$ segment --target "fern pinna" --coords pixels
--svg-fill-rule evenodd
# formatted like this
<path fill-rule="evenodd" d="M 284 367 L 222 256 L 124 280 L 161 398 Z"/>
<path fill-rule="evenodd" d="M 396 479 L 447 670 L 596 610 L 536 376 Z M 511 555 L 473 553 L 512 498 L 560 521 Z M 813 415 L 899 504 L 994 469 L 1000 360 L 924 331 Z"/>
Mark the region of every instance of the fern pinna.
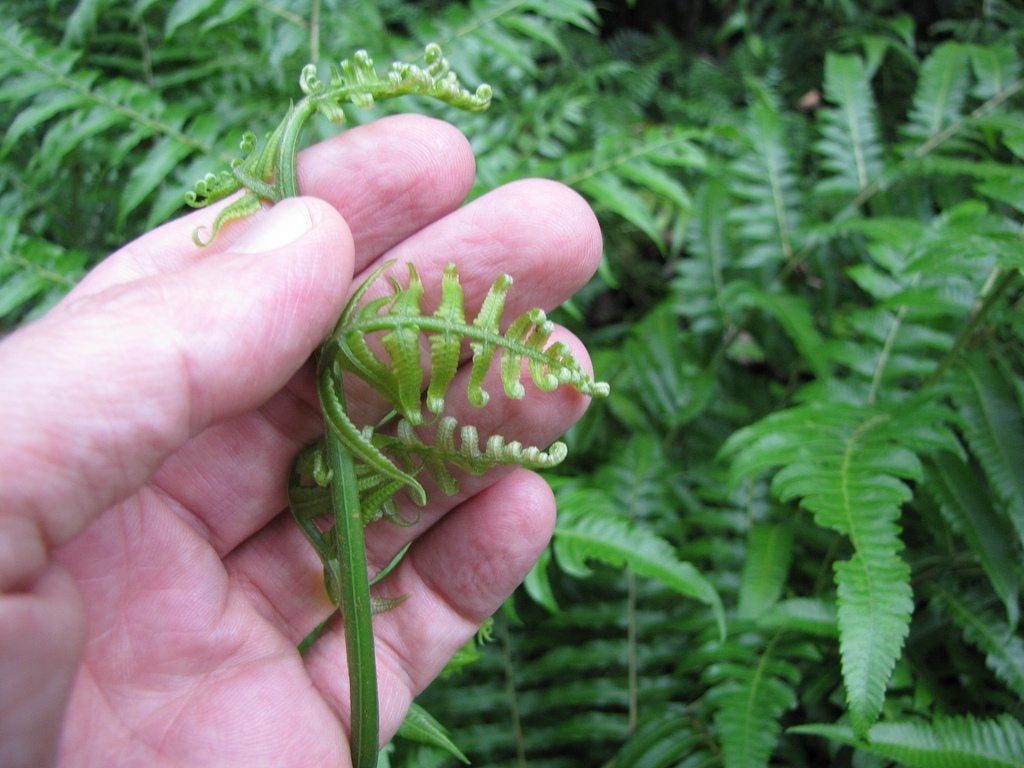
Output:
<path fill-rule="evenodd" d="M 536 387 L 547 392 L 565 384 L 588 396 L 607 396 L 609 385 L 594 380 L 562 341 L 546 345 L 555 327 L 540 308 L 529 310 L 501 332 L 506 295 L 514 280 L 502 274 L 493 283 L 472 323 L 466 322 L 463 292 L 454 263 L 444 269 L 438 307 L 428 315 L 420 308 L 425 289 L 412 263 L 405 286 L 391 276 L 392 294 L 364 301 L 371 289 L 393 263 L 388 261 L 371 274 L 356 290 L 319 353 L 318 393 L 325 421 L 325 438 L 298 456 L 288 487 L 292 513 L 323 563 L 326 590 L 343 617 L 350 682 L 352 763 L 357 768 L 377 766 L 378 704 L 371 612 L 391 609 L 405 599 L 375 600 L 371 596 L 362 526 L 382 517 L 401 525 L 409 524 L 397 511 L 396 494 L 404 489 L 415 504 L 425 505 L 428 495 L 418 476 L 425 470 L 444 494 L 455 494 L 460 486 L 452 470 L 478 474 L 501 464 L 543 469 L 557 464 L 566 456 L 566 446 L 558 441 L 546 450 L 491 435 L 482 451 L 476 429 L 444 414 L 445 396 L 460 370 L 464 340 L 473 352 L 468 368 L 467 396 L 470 405 L 483 408 L 490 398 L 483 384 L 500 351 L 500 376 L 507 397 L 520 400 L 527 392 L 520 379 L 525 363 Z M 375 100 L 409 94 L 427 95 L 463 109 L 480 110 L 490 105 L 490 88 L 482 84 L 473 95 L 462 87 L 436 44 L 425 49 L 426 68 L 396 61 L 385 76 L 379 75 L 365 50 L 333 67 L 330 83 L 322 83 L 313 64 L 304 67 L 299 83 L 306 97 L 292 105 L 275 130 L 261 142 L 249 131 L 240 144 L 244 155 L 218 174 L 206 174 L 185 197 L 190 206 L 203 207 L 242 190 L 242 194 L 216 214 L 208 240 L 194 232 L 196 245 L 207 246 L 227 222 L 254 213 L 263 204 L 299 194 L 296 166 L 300 135 L 309 119 L 318 112 L 337 124 L 345 120 L 343 102 L 368 108 Z M 392 415 L 379 425 L 357 426 L 348 411 L 344 379 L 346 371 L 364 381 L 393 407 Z M 421 336 L 427 336 L 430 350 L 428 385 L 421 357 Z M 431 415 L 432 440 L 419 437 L 415 428 L 426 425 L 423 405 Z M 302 646 L 309 647 L 326 625 L 326 621 Z M 379 351 L 373 350 L 373 334 L 379 334 Z M 462 756 L 448 739 L 449 752 Z M 391 433 L 382 428 L 395 419 Z"/>

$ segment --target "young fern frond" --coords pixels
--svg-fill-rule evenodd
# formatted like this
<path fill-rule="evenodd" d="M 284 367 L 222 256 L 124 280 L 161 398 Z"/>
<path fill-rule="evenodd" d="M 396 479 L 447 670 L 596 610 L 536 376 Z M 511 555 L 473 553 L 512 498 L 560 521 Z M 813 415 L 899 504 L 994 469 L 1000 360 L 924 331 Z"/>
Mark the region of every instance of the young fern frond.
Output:
<path fill-rule="evenodd" d="M 384 518 L 402 524 L 394 498 L 404 487 L 415 504 L 425 504 L 427 496 L 419 477 L 424 470 L 447 495 L 459 490 L 455 470 L 477 475 L 499 465 L 515 465 L 538 469 L 556 466 L 566 457 L 566 446 L 558 441 L 546 450 L 492 435 L 482 450 L 477 430 L 443 414 L 445 399 L 462 359 L 462 344 L 468 341 L 473 353 L 469 368 L 467 398 L 474 406 L 483 407 L 490 397 L 481 384 L 497 358 L 504 389 L 509 398 L 523 398 L 525 389 L 520 381 L 522 364 L 527 363 L 535 386 L 546 391 L 566 383 L 581 393 L 597 397 L 608 395 L 608 384 L 595 381 L 561 342 L 545 347 L 554 327 L 539 308 L 530 310 L 512 322 L 503 334 L 500 329 L 504 305 L 512 279 L 505 274 L 496 279 L 472 323 L 465 320 L 464 296 L 455 265 L 448 265 L 443 272 L 440 303 L 432 314 L 424 314 L 420 306 L 425 289 L 414 266 L 409 264 L 406 286 L 391 278 L 392 293 L 366 301 L 367 294 L 393 263 L 387 262 L 370 275 L 353 294 L 320 354 L 319 390 L 325 418 L 335 436 L 354 459 L 363 522 Z M 292 506 L 327 567 L 332 554 L 328 537 L 309 530 L 309 519 L 326 513 L 327 488 L 334 482 L 322 440 L 299 457 L 292 483 Z M 344 399 L 343 373 L 347 371 L 363 380 L 390 403 L 399 418 L 392 434 L 374 426 L 358 427 L 350 416 Z M 436 417 L 432 439 L 426 440 L 415 431 L 424 424 L 423 404 Z M 424 393 L 424 364 L 421 358 L 421 337 L 427 337 L 430 354 L 430 382 Z M 379 336 L 379 348 L 375 351 L 372 336 Z"/>
<path fill-rule="evenodd" d="M 455 264 L 448 265 L 443 272 L 441 303 L 431 315 L 423 315 L 419 305 L 425 289 L 413 264 L 408 264 L 408 284 L 404 287 L 392 279 L 393 294 L 363 303 L 359 300 L 391 264 L 387 263 L 370 276 L 353 297 L 327 343 L 342 368 L 359 376 L 388 399 L 399 415 L 415 427 L 423 423 L 423 379 L 419 335 L 426 334 L 429 341 L 431 380 L 425 397 L 428 410 L 435 415 L 443 412 L 445 395 L 457 371 L 462 341 L 468 341 L 472 351 L 467 396 L 472 406 L 485 407 L 490 397 L 482 384 L 498 353 L 503 390 L 510 399 L 521 399 L 526 393 L 520 379 L 522 363 L 527 362 L 533 383 L 543 391 L 551 391 L 561 385 L 569 385 L 586 395 L 600 397 L 608 395 L 608 384 L 595 381 L 561 341 L 545 347 L 554 328 L 542 310 L 534 308 L 513 321 L 503 335 L 500 330 L 503 308 L 513 278 L 503 274 L 494 281 L 473 323 L 465 321 L 464 299 Z M 366 334 L 383 331 L 381 343 L 391 360 L 386 363 L 369 345 Z"/>
<path fill-rule="evenodd" d="M 229 170 L 206 174 L 185 197 L 186 203 L 199 209 L 244 189 L 243 196 L 222 210 L 214 220 L 208 239 L 203 240 L 198 229 L 192 239 L 200 246 L 209 245 L 226 222 L 246 216 L 258 210 L 262 201 L 276 202 L 298 194 L 296 162 L 301 134 L 310 118 L 318 113 L 335 123 L 345 122 L 344 103 L 368 109 L 378 100 L 413 94 L 428 96 L 464 110 L 479 111 L 488 108 L 491 98 L 491 88 L 483 83 L 472 93 L 462 87 L 456 74 L 452 71 L 439 46 L 431 42 L 424 50 L 425 67 L 396 61 L 384 75 L 379 74 L 366 51 L 357 51 L 353 57 L 331 66 L 332 75 L 328 84 L 319 79 L 315 64 L 307 64 L 302 71 L 298 81 L 304 97 L 291 106 L 277 127 L 261 142 L 252 132 L 245 132 L 241 143 L 242 157 L 233 161 Z"/>

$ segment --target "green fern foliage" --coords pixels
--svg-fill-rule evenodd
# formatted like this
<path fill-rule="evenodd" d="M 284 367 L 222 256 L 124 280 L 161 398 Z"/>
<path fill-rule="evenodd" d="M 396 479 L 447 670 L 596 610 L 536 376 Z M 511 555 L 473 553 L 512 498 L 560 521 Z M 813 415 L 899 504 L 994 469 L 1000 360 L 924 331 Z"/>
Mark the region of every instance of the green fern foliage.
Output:
<path fill-rule="evenodd" d="M 822 166 L 831 174 L 818 185 L 818 191 L 855 196 L 880 179 L 884 168 L 882 148 L 878 134 L 875 102 L 871 90 L 870 79 L 863 61 L 855 55 L 842 55 L 829 53 L 825 59 L 824 89 L 826 98 L 836 106 L 820 112 L 821 137 L 814 147 L 822 157 Z"/>
<path fill-rule="evenodd" d="M 81 251 L 65 249 L 53 243 L 19 233 L 18 221 L 0 216 L 0 321 L 0 329 L 44 311 L 63 295 L 83 272 L 89 256 Z"/>
<path fill-rule="evenodd" d="M 792 728 L 793 732 L 817 735 L 844 743 L 897 762 L 909 768 L 1007 768 L 1024 764 L 1024 727 L 1008 715 L 986 720 L 966 717 L 938 718 L 931 724 L 917 723 L 881 723 L 874 726 L 866 740 L 859 740 L 848 727 L 842 726 L 818 725 Z"/>
<path fill-rule="evenodd" d="M 724 636 L 726 630 L 723 606 L 716 590 L 691 563 L 680 561 L 669 544 L 642 527 L 636 525 L 618 515 L 611 509 L 607 499 L 595 493 L 580 490 L 564 493 L 559 498 L 561 515 L 555 531 L 554 549 L 557 560 L 562 569 L 579 577 L 589 576 L 591 572 L 586 562 L 592 558 L 613 566 L 627 565 L 639 575 L 656 579 L 681 594 L 695 599 L 711 607 L 718 623 L 719 632 Z"/>
<path fill-rule="evenodd" d="M 714 684 L 708 694 L 716 709 L 715 722 L 720 734 L 724 763 L 734 768 L 763 768 L 768 765 L 781 731 L 780 717 L 797 704 L 794 688 L 800 677 L 799 668 L 777 655 L 778 636 L 763 649 L 752 665 L 746 648 L 737 649 L 735 662 L 729 660 L 729 649 L 719 649 L 714 663 L 706 669 L 705 678 Z M 745 638 L 736 642 L 749 642 L 758 638 Z"/>
<path fill-rule="evenodd" d="M 739 599 L 737 613 L 740 618 L 756 618 L 762 615 L 777 602 L 784 588 L 792 558 L 793 538 L 792 529 L 786 525 L 761 523 L 752 526 L 748 534 L 746 550 L 747 554 L 740 580 Z"/>
<path fill-rule="evenodd" d="M 782 501 L 796 499 L 814 515 L 815 523 L 848 536 L 854 550 L 851 559 L 834 563 L 843 676 L 855 731 L 865 734 L 881 711 L 887 682 L 906 638 L 913 606 L 909 567 L 900 554 L 903 548 L 898 521 L 900 508 L 913 497 L 906 480 L 921 480 L 923 470 L 915 451 L 948 447 L 952 436 L 941 427 L 944 411 L 909 410 L 900 415 L 838 404 L 815 403 L 774 414 L 734 435 L 724 447 L 725 456 L 734 455 L 733 470 L 740 479 L 780 465 L 771 485 Z M 904 415 L 913 412 L 913 421 Z"/>
<path fill-rule="evenodd" d="M 965 101 L 970 83 L 968 49 L 959 43 L 949 42 L 939 46 L 923 63 L 905 133 L 909 137 L 923 143 L 952 126 L 962 118 Z"/>
<path fill-rule="evenodd" d="M 769 100 L 756 102 L 751 108 L 745 132 L 743 150 L 732 164 L 731 170 L 737 180 L 732 187 L 735 193 L 746 205 L 731 212 L 730 221 L 737 229 L 737 235 L 746 246 L 739 262 L 744 266 L 755 267 L 786 262 L 794 257 L 801 244 L 797 182 L 794 170 L 796 164 L 784 119 Z"/>
<path fill-rule="evenodd" d="M 6 1 L 0 10 L 0 326 L 4 333 L 55 303 L 94 262 L 182 209 L 181 190 L 201 178 L 195 202 L 249 187 L 239 214 L 283 193 L 291 155 L 273 152 L 275 116 L 309 98 L 303 143 L 328 139 L 339 127 L 316 114 L 362 124 L 409 108 L 452 121 L 472 142 L 477 164 L 473 198 L 512 180 L 542 176 L 569 184 L 589 200 L 601 223 L 605 252 L 597 277 L 561 309 L 503 320 L 504 277 L 482 303 L 464 299 L 453 271 L 429 276 L 391 268 L 349 307 L 350 335 L 339 328 L 319 374 L 325 393 L 361 376 L 386 393 L 380 422 L 358 424 L 344 401 L 327 401 L 335 423 L 362 454 L 354 473 L 364 521 L 414 522 L 418 488 L 465 489 L 464 476 L 512 461 L 542 469 L 555 487 L 560 510 L 553 545 L 495 623 L 495 636 L 424 693 L 423 701 L 473 763 L 504 768 L 723 766 L 1019 765 L 1022 690 L 1020 608 L 1024 506 L 1024 357 L 1022 353 L 1024 11 L 1006 0 L 972 4 L 817 3 L 595 4 L 587 0 L 351 1 L 144 0 Z M 547 338 L 552 321 L 580 336 L 613 388 L 559 444 L 530 447 L 527 435 L 477 435 L 462 402 L 492 400 L 581 375 Z M 341 554 L 322 513 L 335 485 L 322 446 L 300 457 L 289 493 L 297 517 L 322 558 L 329 589 Z M 491 83 L 495 97 L 487 113 L 459 112 L 442 98 L 385 99 L 378 89 L 416 65 L 419 90 L 443 89 L 453 69 L 465 83 Z M 401 736 L 388 748 L 389 768 L 455 765 L 452 752 Z M 431 40 L 443 47 L 449 66 L 422 58 Z M 399 68 L 372 66 L 361 48 Z"/>
<path fill-rule="evenodd" d="M 941 511 L 951 530 L 963 537 L 973 558 L 981 565 L 994 591 L 1002 601 L 1009 624 L 1016 627 L 1019 617 L 1020 575 L 1015 566 L 1021 560 L 1015 532 L 1007 517 L 1002 514 L 983 479 L 984 475 L 978 466 L 969 464 L 949 453 L 934 456 L 926 472 L 926 488 L 937 499 Z"/>
<path fill-rule="evenodd" d="M 1020 456 L 1024 455 L 1024 421 L 1011 384 L 1001 371 L 980 355 L 973 355 L 966 362 L 956 380 L 956 401 L 963 420 L 965 437 L 998 495 L 1001 506 L 1017 533 L 1018 540 L 1024 543 L 1024 477 L 1018 468 Z"/>
<path fill-rule="evenodd" d="M 1014 627 L 995 617 L 976 593 L 955 594 L 947 589 L 939 589 L 936 596 L 948 613 L 963 630 L 966 639 L 985 655 L 986 664 L 1001 681 L 1020 699 L 1024 699 L 1024 642 L 1014 631 Z"/>

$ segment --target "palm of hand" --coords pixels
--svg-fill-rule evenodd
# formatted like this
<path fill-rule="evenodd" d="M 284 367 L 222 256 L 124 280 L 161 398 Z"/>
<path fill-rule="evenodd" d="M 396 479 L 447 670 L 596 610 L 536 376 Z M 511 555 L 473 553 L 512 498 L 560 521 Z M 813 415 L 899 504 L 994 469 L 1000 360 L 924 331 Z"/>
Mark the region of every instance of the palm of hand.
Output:
<path fill-rule="evenodd" d="M 127 501 L 112 508 L 61 553 L 60 559 L 75 577 L 87 608 L 90 633 L 70 707 L 63 751 L 69 762 L 90 751 L 90 741 L 119 745 L 117 764 L 206 764 L 212 753 L 222 765 L 257 765 L 276 753 L 275 764 L 337 765 L 347 758 L 342 727 L 295 651 L 295 642 L 264 616 L 208 540 L 184 519 L 192 513 L 177 506 L 163 493 L 147 487 Z"/>

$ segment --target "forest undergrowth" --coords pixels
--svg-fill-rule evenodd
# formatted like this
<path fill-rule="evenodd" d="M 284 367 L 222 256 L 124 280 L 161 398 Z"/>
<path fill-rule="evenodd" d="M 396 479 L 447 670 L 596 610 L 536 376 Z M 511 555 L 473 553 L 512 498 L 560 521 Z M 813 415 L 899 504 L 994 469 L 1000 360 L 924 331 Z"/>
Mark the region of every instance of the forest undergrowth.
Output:
<path fill-rule="evenodd" d="M 520 591 L 420 700 L 474 764 L 490 766 L 656 768 L 671 766 L 1024 766 L 1024 641 L 1019 626 L 1024 537 L 1024 229 L 1024 7 L 1006 0 L 917 4 L 826 2 L 591 3 L 587 0 L 474 0 L 468 3 L 227 0 L 10 2 L 0 11 L 0 332 L 39 315 L 110 250 L 183 210 L 183 193 L 207 169 L 233 157 L 243 129 L 262 126 L 294 93 L 294 72 L 367 48 L 378 61 L 408 60 L 436 41 L 466 81 L 493 86 L 491 111 L 467 116 L 424 101 L 415 108 L 451 120 L 471 139 L 479 162 L 474 196 L 514 179 L 541 175 L 568 184 L 587 197 L 601 218 L 606 252 L 598 276 L 555 316 L 585 340 L 612 395 L 594 405 L 568 438 L 570 459 L 551 475 L 560 510 L 553 542 Z M 399 736 L 380 762 L 398 768 L 456 765 L 450 751 Z M 388 103 L 350 117 L 366 122 L 410 105 Z M 327 123 L 310 128 L 315 140 L 331 133 Z"/>

